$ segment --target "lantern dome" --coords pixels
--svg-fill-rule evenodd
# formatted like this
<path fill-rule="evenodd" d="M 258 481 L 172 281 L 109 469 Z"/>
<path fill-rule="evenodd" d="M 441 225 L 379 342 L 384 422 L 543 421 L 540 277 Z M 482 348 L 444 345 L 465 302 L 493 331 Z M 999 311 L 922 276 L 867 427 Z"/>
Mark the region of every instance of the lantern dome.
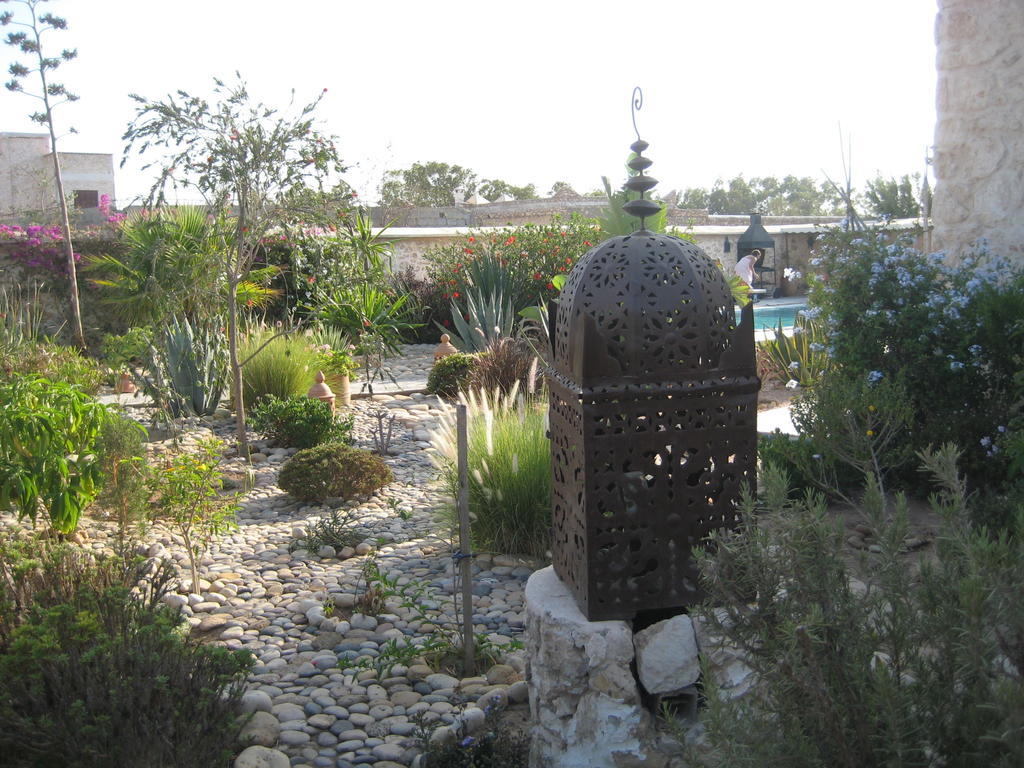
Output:
<path fill-rule="evenodd" d="M 708 373 L 721 367 L 723 354 L 731 347 L 737 322 L 730 288 L 720 268 L 698 246 L 675 237 L 640 230 L 631 235 L 611 238 L 590 250 L 573 268 L 561 293 L 555 326 L 553 371 L 586 390 L 618 383 L 658 385 Z"/>

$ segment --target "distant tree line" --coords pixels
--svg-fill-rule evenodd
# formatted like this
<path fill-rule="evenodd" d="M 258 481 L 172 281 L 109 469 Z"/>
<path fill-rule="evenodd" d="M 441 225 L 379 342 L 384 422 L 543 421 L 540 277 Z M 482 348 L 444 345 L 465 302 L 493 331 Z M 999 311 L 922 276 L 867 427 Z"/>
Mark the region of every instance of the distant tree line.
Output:
<path fill-rule="evenodd" d="M 756 212 L 768 215 L 842 215 L 847 211 L 842 197 L 829 182 L 790 175 L 780 178 L 769 176 L 745 178 L 742 174 L 726 181 L 719 179 L 710 187 L 686 187 L 677 197 L 677 207 L 687 209 L 706 210 L 712 214 L 740 214 Z M 400 206 L 450 206 L 474 194 L 492 202 L 502 197 L 518 200 L 537 199 L 536 184 L 517 186 L 501 179 L 480 179 L 475 172 L 462 166 L 433 161 L 413 164 L 409 168 L 387 172 L 380 189 L 380 204 L 389 208 Z M 930 208 L 930 189 L 922 187 L 920 174 L 887 178 L 880 176 L 867 182 L 865 192 L 854 196 L 855 205 L 861 214 L 870 217 L 912 218 L 920 216 L 922 199 Z M 567 182 L 557 181 L 548 194 L 574 190 Z M 605 192 L 594 190 L 585 196 L 603 197 Z"/>

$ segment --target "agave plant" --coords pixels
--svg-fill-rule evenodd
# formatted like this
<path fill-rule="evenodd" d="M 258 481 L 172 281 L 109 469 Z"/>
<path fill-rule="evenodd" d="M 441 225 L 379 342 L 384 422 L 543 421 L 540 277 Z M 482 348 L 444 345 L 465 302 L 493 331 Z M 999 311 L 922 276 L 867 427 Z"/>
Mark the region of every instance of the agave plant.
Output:
<path fill-rule="evenodd" d="M 159 373 L 170 395 L 168 405 L 175 416 L 185 413 L 200 415 L 212 415 L 225 394 L 228 380 L 228 364 L 225 334 L 217 325 L 210 322 L 193 324 L 187 320 L 174 319 L 165 328 L 159 349 L 153 348 Z"/>
<path fill-rule="evenodd" d="M 466 291 L 466 306 L 464 310 L 453 299 L 451 306 L 455 347 L 467 353 L 484 351 L 495 341 L 512 335 L 516 320 L 511 299 L 498 289 L 491 293 L 486 293 L 471 286 Z"/>

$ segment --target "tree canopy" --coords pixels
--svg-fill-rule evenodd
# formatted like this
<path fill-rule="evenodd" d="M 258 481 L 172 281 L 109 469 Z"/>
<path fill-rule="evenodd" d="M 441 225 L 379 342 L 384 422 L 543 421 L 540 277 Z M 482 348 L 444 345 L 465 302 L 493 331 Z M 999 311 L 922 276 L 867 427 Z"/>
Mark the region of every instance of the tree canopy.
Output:
<path fill-rule="evenodd" d="M 404 206 L 426 206 L 430 207 L 453 206 L 457 202 L 476 194 L 491 202 L 503 196 L 518 200 L 535 199 L 537 195 L 535 184 L 517 186 L 501 179 L 478 179 L 477 173 L 467 168 L 436 161 L 416 163 L 406 169 L 389 171 L 380 189 L 380 204 L 385 207 Z"/>
<path fill-rule="evenodd" d="M 868 182 L 864 200 L 868 213 L 878 217 L 887 216 L 893 218 L 915 218 L 921 215 L 920 195 L 921 181 L 920 173 L 911 175 L 904 175 L 898 179 L 894 177 L 888 179 L 879 176 Z"/>
<path fill-rule="evenodd" d="M 829 215 L 840 211 L 841 200 L 826 184 L 817 182 L 811 177 L 786 176 L 781 180 L 773 176 L 753 177 L 748 181 L 741 174 L 725 182 L 719 178 L 711 188 L 692 187 L 685 189 L 680 195 L 678 203 L 679 208 L 696 209 L 706 209 L 712 214 L 739 214 L 755 212 L 771 215 Z"/>

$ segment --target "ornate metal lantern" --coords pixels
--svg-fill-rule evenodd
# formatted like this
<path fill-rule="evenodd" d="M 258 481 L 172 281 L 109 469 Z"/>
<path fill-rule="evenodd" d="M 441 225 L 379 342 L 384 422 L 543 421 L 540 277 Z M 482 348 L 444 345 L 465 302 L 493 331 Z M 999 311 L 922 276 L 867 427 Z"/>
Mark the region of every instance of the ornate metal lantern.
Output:
<path fill-rule="evenodd" d="M 681 608 L 701 598 L 691 552 L 713 529 L 736 525 L 736 501 L 743 487 L 755 484 L 757 374 L 755 369 L 752 307 L 744 307 L 738 326 L 729 286 L 717 265 L 696 245 L 643 229 L 643 218 L 659 211 L 656 204 L 642 196 L 657 183 L 643 173 L 652 162 L 640 154 L 649 146 L 638 137 L 630 167 L 639 172 L 626 185 L 642 194 L 623 208 L 641 219 L 641 229 L 628 236 L 611 238 L 589 251 L 571 271 L 553 314 L 553 364 L 548 373 L 553 481 L 553 561 L 557 574 L 569 586 L 589 620 L 632 619 L 638 612 Z"/>

